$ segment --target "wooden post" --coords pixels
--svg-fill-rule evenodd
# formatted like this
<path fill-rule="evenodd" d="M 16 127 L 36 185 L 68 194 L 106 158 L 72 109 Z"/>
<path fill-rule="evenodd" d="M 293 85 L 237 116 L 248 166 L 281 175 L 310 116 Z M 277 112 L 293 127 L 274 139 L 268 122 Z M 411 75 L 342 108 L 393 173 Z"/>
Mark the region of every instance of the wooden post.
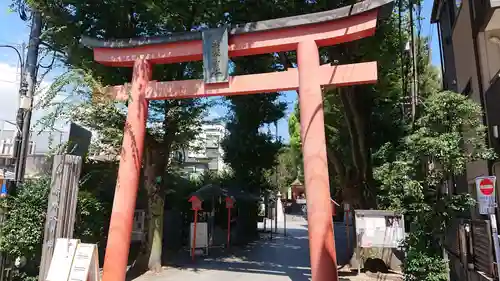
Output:
<path fill-rule="evenodd" d="M 227 245 L 228 249 L 230 245 L 230 239 L 231 229 L 230 224 L 231 226 L 231 208 L 228 208 L 228 226 L 227 241 Z"/>
<path fill-rule="evenodd" d="M 198 211 L 196 208 L 194 211 L 194 219 L 193 236 L 191 252 L 192 260 L 193 262 L 195 259 L 196 240 L 197 232 L 197 225 Z"/>
<path fill-rule="evenodd" d="M 350 232 L 349 227 L 350 229 L 349 214 L 349 209 L 347 209 L 346 212 L 346 221 L 345 223 L 346 227 L 347 243 L 347 252 L 349 256 L 350 254 Z"/>
<path fill-rule="evenodd" d="M 52 173 L 51 186 L 49 195 L 44 234 L 44 240 L 43 244 L 39 275 L 39 281 L 45 281 L 50 265 L 54 249 L 56 239 L 61 238 L 65 238 L 72 239 L 75 220 L 78 190 L 78 186 L 82 165 L 82 157 L 73 155 L 56 155 L 54 158 Z"/>

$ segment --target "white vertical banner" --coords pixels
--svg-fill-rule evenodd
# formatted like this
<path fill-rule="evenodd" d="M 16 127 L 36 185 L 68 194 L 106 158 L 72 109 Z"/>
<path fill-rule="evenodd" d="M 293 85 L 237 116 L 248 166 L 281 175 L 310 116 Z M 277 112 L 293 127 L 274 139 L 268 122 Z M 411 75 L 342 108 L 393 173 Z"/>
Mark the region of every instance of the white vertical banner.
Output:
<path fill-rule="evenodd" d="M 487 176 L 485 177 L 477 177 L 476 180 L 477 201 L 479 209 L 479 213 L 483 215 L 493 214 L 496 206 L 496 176 Z"/>

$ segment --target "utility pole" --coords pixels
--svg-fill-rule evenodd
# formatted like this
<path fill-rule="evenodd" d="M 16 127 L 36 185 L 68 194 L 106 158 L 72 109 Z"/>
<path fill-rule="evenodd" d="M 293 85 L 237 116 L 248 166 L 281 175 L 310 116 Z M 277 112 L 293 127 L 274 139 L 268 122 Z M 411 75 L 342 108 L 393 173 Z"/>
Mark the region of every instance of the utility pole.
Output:
<path fill-rule="evenodd" d="M 14 162 L 15 170 L 15 179 L 17 179 L 17 175 L 19 168 L 20 161 L 19 155 L 20 157 L 20 151 L 22 140 L 22 129 L 24 121 L 24 110 L 22 109 L 21 98 L 26 95 L 27 90 L 27 86 L 25 74 L 25 54 L 26 44 L 23 42 L 21 46 L 20 59 L 20 77 L 19 100 L 19 106 L 16 117 L 16 134 L 14 142 L 13 153 Z"/>
<path fill-rule="evenodd" d="M 413 16 L 414 9 L 414 5 L 413 0 L 410 0 L 409 15 L 410 16 L 411 48 L 412 75 L 411 98 L 411 107 L 412 123 L 414 123 L 416 118 L 416 108 L 418 101 L 418 66 L 417 61 L 418 57 L 417 50 L 418 46 L 416 46 L 417 42 L 416 42 L 414 26 L 414 14 Z"/>
<path fill-rule="evenodd" d="M 40 12 L 36 10 L 33 10 L 32 15 L 32 20 L 26 63 L 26 75 L 28 87 L 26 95 L 21 96 L 20 100 L 21 108 L 24 114 L 22 130 L 22 139 L 18 161 L 18 168 L 16 172 L 16 182 L 22 182 L 24 178 L 27 157 L 30 140 L 30 131 L 32 111 L 33 99 L 35 89 L 37 80 L 38 61 L 38 57 L 42 24 L 42 20 Z"/>

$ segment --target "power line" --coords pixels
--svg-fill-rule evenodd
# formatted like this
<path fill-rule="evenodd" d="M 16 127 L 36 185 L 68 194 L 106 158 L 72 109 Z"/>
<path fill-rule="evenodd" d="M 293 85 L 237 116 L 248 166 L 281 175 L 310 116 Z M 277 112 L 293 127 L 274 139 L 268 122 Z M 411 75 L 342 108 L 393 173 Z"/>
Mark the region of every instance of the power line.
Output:
<path fill-rule="evenodd" d="M 23 43 L 17 43 L 1 40 L 0 39 L 0 44 L 5 45 L 10 45 L 16 47 L 22 47 L 23 45 Z"/>

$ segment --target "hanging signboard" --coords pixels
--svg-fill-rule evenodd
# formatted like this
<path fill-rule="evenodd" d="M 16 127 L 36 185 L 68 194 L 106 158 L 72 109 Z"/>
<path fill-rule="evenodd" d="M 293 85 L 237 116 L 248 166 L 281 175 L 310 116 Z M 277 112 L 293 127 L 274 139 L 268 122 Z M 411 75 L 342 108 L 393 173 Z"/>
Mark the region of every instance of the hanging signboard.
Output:
<path fill-rule="evenodd" d="M 404 220 L 403 215 L 391 211 L 373 210 L 355 210 L 355 223 L 358 247 L 365 248 L 399 248 L 405 237 Z"/>
<path fill-rule="evenodd" d="M 229 71 L 228 64 L 229 60 L 228 49 L 228 30 L 226 25 L 218 28 L 213 28 L 202 31 L 203 51 L 203 60 L 204 82 L 208 84 L 217 83 L 223 83 L 228 82 L 229 76 Z"/>
<path fill-rule="evenodd" d="M 477 177 L 476 182 L 477 200 L 480 214 L 485 215 L 494 213 L 494 209 L 496 206 L 496 191 L 495 193 L 496 185 L 496 176 L 488 176 L 486 177 Z"/>

